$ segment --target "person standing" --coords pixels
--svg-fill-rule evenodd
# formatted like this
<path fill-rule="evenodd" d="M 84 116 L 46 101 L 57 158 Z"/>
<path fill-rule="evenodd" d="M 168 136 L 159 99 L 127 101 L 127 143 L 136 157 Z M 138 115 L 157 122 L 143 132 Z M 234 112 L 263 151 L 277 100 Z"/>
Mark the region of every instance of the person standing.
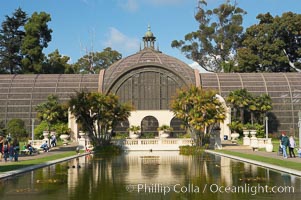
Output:
<path fill-rule="evenodd" d="M 56 137 L 54 133 L 51 137 L 51 147 L 55 147 L 56 145 Z"/>
<path fill-rule="evenodd" d="M 294 136 L 290 136 L 289 141 L 289 153 L 291 159 L 293 154 L 294 159 L 296 157 L 294 151 L 295 145 L 296 147 L 295 141 L 293 137 Z"/>
<path fill-rule="evenodd" d="M 283 157 L 286 158 L 287 158 L 287 152 L 286 150 L 289 145 L 289 139 L 284 131 L 282 134 L 281 141 L 281 145 L 283 152 Z"/>
<path fill-rule="evenodd" d="M 0 162 L 2 159 L 2 157 L 4 153 L 3 152 L 4 138 L 3 136 L 0 136 Z"/>
<path fill-rule="evenodd" d="M 19 153 L 20 148 L 19 141 L 15 138 L 13 142 L 13 146 L 12 144 L 13 148 L 14 155 L 14 159 L 17 163 L 18 159 Z"/>
<path fill-rule="evenodd" d="M 3 149 L 4 158 L 5 162 L 6 162 L 9 156 L 9 149 L 10 147 L 8 141 L 7 140 L 4 142 Z"/>

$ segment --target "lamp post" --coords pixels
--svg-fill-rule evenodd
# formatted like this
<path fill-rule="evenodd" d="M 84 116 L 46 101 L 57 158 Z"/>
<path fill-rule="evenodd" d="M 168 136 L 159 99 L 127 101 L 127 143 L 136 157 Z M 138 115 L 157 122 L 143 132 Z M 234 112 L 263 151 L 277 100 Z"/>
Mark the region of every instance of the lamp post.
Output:
<path fill-rule="evenodd" d="M 34 121 L 35 121 L 33 117 L 32 122 L 32 135 L 31 136 L 33 142 L 34 139 Z"/>
<path fill-rule="evenodd" d="M 266 139 L 268 139 L 268 117 L 266 115 L 265 120 L 266 135 Z"/>
<path fill-rule="evenodd" d="M 301 112 L 299 109 L 298 115 L 299 119 L 298 123 L 299 131 L 299 147 L 301 147 Z"/>

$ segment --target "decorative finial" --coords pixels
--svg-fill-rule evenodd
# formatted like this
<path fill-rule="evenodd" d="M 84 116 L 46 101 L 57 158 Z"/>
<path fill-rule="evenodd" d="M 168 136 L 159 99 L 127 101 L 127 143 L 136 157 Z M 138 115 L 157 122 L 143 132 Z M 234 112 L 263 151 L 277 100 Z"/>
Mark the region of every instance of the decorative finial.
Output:
<path fill-rule="evenodd" d="M 144 46 L 144 48 L 150 48 L 154 49 L 155 48 L 154 43 L 156 39 L 151 31 L 151 29 L 150 25 L 148 25 L 148 29 L 143 38 Z"/>

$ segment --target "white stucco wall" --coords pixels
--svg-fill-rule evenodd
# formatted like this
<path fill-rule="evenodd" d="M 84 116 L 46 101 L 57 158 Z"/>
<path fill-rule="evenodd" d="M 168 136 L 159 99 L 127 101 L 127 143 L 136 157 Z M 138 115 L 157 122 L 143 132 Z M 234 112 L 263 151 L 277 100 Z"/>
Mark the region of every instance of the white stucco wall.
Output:
<path fill-rule="evenodd" d="M 148 116 L 152 116 L 156 118 L 158 120 L 159 126 L 164 125 L 170 125 L 170 123 L 172 119 L 174 116 L 173 112 L 172 112 L 168 110 L 140 110 L 136 111 L 133 111 L 131 112 L 131 116 L 128 118 L 130 126 L 133 125 L 137 126 L 141 126 L 141 123 L 144 117 Z"/>

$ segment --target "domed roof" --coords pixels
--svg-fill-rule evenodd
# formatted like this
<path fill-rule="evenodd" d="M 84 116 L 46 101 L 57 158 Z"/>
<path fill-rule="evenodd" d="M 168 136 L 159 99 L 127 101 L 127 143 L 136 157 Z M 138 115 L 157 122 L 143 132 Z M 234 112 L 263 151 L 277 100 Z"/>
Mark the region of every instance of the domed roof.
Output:
<path fill-rule="evenodd" d="M 116 81 L 120 79 L 122 76 L 131 71 L 142 68 L 146 71 L 151 68 L 153 69 L 154 67 L 163 69 L 172 73 L 179 77 L 185 84 L 187 86 L 191 85 L 191 84 L 195 85 L 195 79 L 194 70 L 190 66 L 176 58 L 166 55 L 159 51 L 157 51 L 152 48 L 144 48 L 144 49 L 135 54 L 122 59 L 118 61 L 105 70 L 104 74 L 102 87 L 102 91 L 109 92 L 112 87 Z"/>

